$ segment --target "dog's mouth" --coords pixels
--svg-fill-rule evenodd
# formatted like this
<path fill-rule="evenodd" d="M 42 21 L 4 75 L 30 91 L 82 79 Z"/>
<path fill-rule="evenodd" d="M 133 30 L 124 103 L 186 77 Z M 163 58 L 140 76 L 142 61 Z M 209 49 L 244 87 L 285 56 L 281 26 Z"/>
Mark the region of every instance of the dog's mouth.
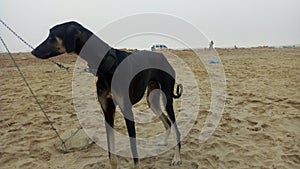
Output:
<path fill-rule="evenodd" d="M 31 52 L 31 54 L 40 59 L 46 59 L 57 56 L 65 53 L 63 52 L 56 51 L 54 52 L 40 52 L 35 49 Z"/>
<path fill-rule="evenodd" d="M 52 54 L 50 52 L 42 54 L 35 50 L 34 49 L 31 53 L 31 54 L 40 59 L 46 59 L 50 58 L 50 54 Z"/>

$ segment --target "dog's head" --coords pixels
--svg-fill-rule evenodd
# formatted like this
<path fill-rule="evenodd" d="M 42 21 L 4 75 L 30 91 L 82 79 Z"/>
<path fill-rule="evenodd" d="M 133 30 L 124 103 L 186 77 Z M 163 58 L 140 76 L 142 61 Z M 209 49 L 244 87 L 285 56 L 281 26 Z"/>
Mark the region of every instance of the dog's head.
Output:
<path fill-rule="evenodd" d="M 84 44 L 84 41 L 86 41 L 92 33 L 88 31 L 79 24 L 75 22 L 68 22 L 58 25 L 57 25 L 50 29 L 50 32 L 46 40 L 43 42 L 31 52 L 31 53 L 37 57 L 42 59 L 46 59 L 52 57 L 65 53 L 69 53 L 74 52 L 78 54 Z"/>

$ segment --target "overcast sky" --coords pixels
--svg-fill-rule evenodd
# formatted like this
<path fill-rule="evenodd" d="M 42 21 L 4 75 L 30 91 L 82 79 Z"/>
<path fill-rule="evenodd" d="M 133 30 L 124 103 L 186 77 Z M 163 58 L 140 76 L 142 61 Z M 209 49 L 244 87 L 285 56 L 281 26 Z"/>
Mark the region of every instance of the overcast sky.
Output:
<path fill-rule="evenodd" d="M 192 0 L 117 0 L 92 0 L 90 1 L 76 0 L 0 0 L 0 18 L 4 21 L 27 41 L 34 46 L 38 45 L 48 34 L 48 29 L 59 23 L 72 20 L 77 21 L 94 32 L 96 32 L 104 26 L 122 17 L 140 13 L 151 12 L 169 14 L 185 20 L 201 30 L 209 40 L 214 40 L 216 47 L 231 47 L 235 45 L 248 47 L 252 46 L 269 45 L 285 45 L 300 44 L 300 0 Z M 17 39 L 0 24 L 0 34 L 7 44 L 11 51 L 15 52 L 26 51 L 30 51 L 30 49 Z M 143 48 L 150 48 L 138 40 L 133 39 L 116 47 Z M 5 51 L 1 43 L 0 48 L 0 52 Z M 161 42 L 165 41 L 162 38 Z"/>

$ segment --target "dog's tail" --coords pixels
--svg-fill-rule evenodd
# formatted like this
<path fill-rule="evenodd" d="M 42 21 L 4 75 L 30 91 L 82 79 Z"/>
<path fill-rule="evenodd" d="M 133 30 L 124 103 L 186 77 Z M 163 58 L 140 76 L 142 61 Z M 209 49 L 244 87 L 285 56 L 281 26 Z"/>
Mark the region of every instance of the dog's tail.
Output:
<path fill-rule="evenodd" d="M 183 85 L 182 84 L 178 84 L 176 90 L 176 94 L 177 95 L 173 94 L 173 98 L 176 98 L 174 99 L 180 98 L 183 92 Z"/>

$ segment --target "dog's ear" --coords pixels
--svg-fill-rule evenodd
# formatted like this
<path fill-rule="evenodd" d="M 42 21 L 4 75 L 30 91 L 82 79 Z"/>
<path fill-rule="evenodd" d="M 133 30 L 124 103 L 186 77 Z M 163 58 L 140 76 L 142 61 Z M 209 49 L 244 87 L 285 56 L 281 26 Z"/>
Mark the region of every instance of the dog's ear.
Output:
<path fill-rule="evenodd" d="M 75 26 L 71 26 L 69 27 L 68 27 L 64 35 L 63 36 L 63 42 L 67 52 L 68 53 L 74 52 L 76 49 L 76 44 L 78 41 L 80 37 L 80 33 L 81 33 Z"/>

